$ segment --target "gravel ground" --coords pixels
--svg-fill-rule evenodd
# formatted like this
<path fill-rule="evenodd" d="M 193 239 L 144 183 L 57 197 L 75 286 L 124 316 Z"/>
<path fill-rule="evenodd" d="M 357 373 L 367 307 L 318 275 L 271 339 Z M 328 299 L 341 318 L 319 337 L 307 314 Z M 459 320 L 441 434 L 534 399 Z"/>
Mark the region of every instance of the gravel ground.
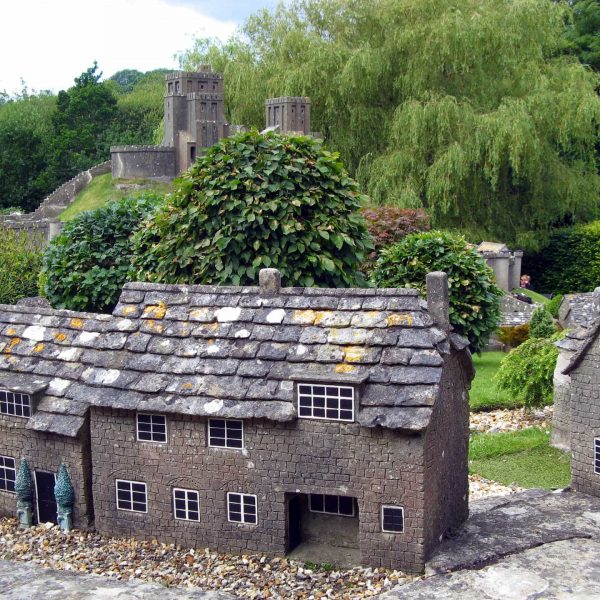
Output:
<path fill-rule="evenodd" d="M 302 562 L 255 554 L 242 556 L 216 553 L 209 550 L 189 550 L 152 541 L 148 542 L 104 537 L 96 533 L 75 531 L 68 534 L 61 533 L 57 527 L 44 524 L 25 531 L 18 530 L 15 519 L 0 519 L 0 558 L 25 561 L 51 568 L 76 572 L 100 574 L 123 580 L 134 578 L 167 586 L 199 587 L 206 590 L 221 590 L 242 598 L 253 599 L 311 600 L 320 598 L 349 599 L 369 598 L 396 586 L 419 578 L 397 571 L 361 567 L 348 570 L 338 570 L 326 568 L 309 568 Z M 534 426 L 549 427 L 552 419 L 552 406 L 533 413 L 526 413 L 521 409 L 471 414 L 471 431 L 510 431 Z M 521 490 L 517 486 L 505 486 L 473 474 L 470 478 L 470 501 L 489 496 L 510 494 Z"/>
<path fill-rule="evenodd" d="M 532 427 L 547 428 L 551 427 L 553 412 L 553 405 L 529 412 L 522 408 L 498 410 L 489 412 L 485 412 L 471 413 L 470 420 L 470 427 L 472 432 L 505 432 L 518 430 Z"/>

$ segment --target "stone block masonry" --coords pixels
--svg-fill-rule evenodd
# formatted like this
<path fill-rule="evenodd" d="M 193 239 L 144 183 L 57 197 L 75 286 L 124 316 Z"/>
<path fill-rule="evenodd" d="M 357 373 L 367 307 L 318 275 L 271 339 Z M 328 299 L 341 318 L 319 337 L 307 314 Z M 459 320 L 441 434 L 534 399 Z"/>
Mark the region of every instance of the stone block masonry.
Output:
<path fill-rule="evenodd" d="M 421 533 L 425 516 L 423 438 L 379 428 L 371 430 L 352 424 L 301 420 L 291 423 L 279 423 L 258 419 L 244 421 L 244 450 L 213 448 L 207 445 L 207 419 L 174 415 L 168 418 L 169 442 L 162 444 L 136 441 L 135 412 L 114 409 L 91 408 L 91 441 L 94 460 L 94 503 L 97 527 L 101 533 L 129 536 L 239 553 L 261 551 L 277 555 L 286 554 L 289 534 L 287 501 L 290 494 L 327 494 L 351 496 L 357 500 L 360 519 L 358 543 L 364 564 L 421 572 L 425 559 L 425 549 Z M 148 485 L 148 513 L 139 513 L 116 510 L 115 479 L 142 481 Z M 257 525 L 228 523 L 226 492 L 253 494 L 257 496 Z M 196 489 L 200 495 L 200 522 L 174 519 L 172 488 Z M 405 530 L 403 534 L 381 533 L 381 504 L 402 505 L 405 510 Z"/>

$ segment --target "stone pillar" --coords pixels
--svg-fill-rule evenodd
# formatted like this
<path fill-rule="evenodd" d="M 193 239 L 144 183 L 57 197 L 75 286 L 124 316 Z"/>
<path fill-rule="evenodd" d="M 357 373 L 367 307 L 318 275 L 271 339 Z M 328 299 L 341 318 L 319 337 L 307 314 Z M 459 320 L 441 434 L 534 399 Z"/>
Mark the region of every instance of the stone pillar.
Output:
<path fill-rule="evenodd" d="M 576 349 L 576 345 L 572 339 L 565 338 L 556 343 L 559 353 L 553 376 L 554 394 L 554 406 L 552 428 L 550 443 L 552 446 L 565 451 L 570 451 L 571 423 L 571 402 L 570 398 L 571 388 L 571 379 L 569 375 L 561 373 L 569 364 Z"/>
<path fill-rule="evenodd" d="M 260 295 L 267 296 L 272 296 L 277 295 L 281 287 L 281 274 L 277 269 L 269 268 L 260 269 L 259 276 Z"/>
<path fill-rule="evenodd" d="M 64 224 L 59 220 L 53 220 L 48 222 L 48 231 L 47 238 L 48 244 L 56 237 L 60 234 L 63 228 Z"/>
<path fill-rule="evenodd" d="M 446 273 L 442 272 L 432 272 L 427 274 L 426 278 L 427 300 L 428 309 L 434 323 L 445 331 L 450 331 L 449 310 L 449 299 L 448 278 Z"/>

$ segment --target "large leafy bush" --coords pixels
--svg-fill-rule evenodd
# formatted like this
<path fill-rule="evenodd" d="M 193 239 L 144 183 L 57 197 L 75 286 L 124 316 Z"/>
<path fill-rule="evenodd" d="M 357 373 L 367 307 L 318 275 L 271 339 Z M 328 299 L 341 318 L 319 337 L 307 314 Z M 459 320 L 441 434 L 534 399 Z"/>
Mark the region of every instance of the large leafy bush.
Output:
<path fill-rule="evenodd" d="M 558 351 L 554 343 L 565 334 L 561 332 L 546 338 L 530 338 L 509 353 L 502 361 L 495 378 L 499 387 L 511 393 L 515 399 L 523 403 L 526 407 L 530 408 L 550 403 L 553 395 L 553 375 L 558 355 Z"/>
<path fill-rule="evenodd" d="M 102 312 L 111 311 L 117 301 L 123 285 L 128 279 L 133 251 L 131 235 L 152 212 L 161 199 L 152 193 L 144 196 L 109 202 L 106 206 L 92 211 L 81 213 L 65 225 L 63 232 L 52 241 L 44 256 L 41 277 L 41 287 L 53 307 Z"/>
<path fill-rule="evenodd" d="M 273 133 L 261 134 L 253 131 L 225 139 L 213 147 L 182 176 L 175 191 L 149 225 L 137 233 L 135 263 L 138 278 L 165 283 L 256 284 L 261 267 L 278 267 L 286 285 L 343 287 L 362 283 L 358 268 L 372 246 L 364 221 L 358 211 L 364 198 L 359 192 L 356 182 L 349 177 L 337 154 L 325 151 L 319 142 L 307 136 L 289 136 Z"/>
<path fill-rule="evenodd" d="M 410 234 L 401 242 L 382 251 L 372 275 L 373 282 L 377 285 L 387 287 L 414 287 L 424 294 L 427 273 L 433 271 L 444 271 L 448 274 L 450 309 L 450 321 L 456 331 L 468 338 L 473 351 L 480 352 L 498 326 L 500 318 L 499 302 L 503 292 L 495 284 L 492 270 L 487 266 L 483 258 L 461 237 L 438 231 Z"/>
<path fill-rule="evenodd" d="M 584 225 L 566 228 L 556 231 L 550 238 L 548 244 L 535 254 L 525 255 L 524 260 L 523 270 L 531 274 L 533 284 L 536 290 L 545 293 L 560 294 L 591 291 L 600 284 L 600 221 L 595 221 Z"/>
<path fill-rule="evenodd" d="M 44 237 L 33 232 L 17 231 L 9 229 L 0 229 L 0 303 L 11 304 L 22 298 L 35 295 L 37 290 L 37 282 L 42 258 L 41 245 Z"/>

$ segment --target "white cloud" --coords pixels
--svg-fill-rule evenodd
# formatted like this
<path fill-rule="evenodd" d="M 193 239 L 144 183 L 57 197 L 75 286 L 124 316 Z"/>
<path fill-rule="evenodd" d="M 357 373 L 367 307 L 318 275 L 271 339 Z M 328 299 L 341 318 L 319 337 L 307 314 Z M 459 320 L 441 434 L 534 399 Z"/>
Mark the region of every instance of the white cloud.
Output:
<path fill-rule="evenodd" d="M 20 89 L 20 78 L 24 79 L 30 89 L 63 89 L 73 85 L 73 79 L 96 61 L 106 77 L 125 67 L 144 71 L 160 67 L 175 68 L 177 64 L 172 55 L 191 47 L 194 36 L 206 36 L 226 39 L 234 30 L 237 24 L 232 21 L 221 21 L 204 15 L 193 7 L 169 4 L 166 0 L 66 0 L 20 0 L 16 2 L 3 3 L 0 31 L 0 55 L 2 59 L 0 70 L 0 88 L 12 92 Z"/>

